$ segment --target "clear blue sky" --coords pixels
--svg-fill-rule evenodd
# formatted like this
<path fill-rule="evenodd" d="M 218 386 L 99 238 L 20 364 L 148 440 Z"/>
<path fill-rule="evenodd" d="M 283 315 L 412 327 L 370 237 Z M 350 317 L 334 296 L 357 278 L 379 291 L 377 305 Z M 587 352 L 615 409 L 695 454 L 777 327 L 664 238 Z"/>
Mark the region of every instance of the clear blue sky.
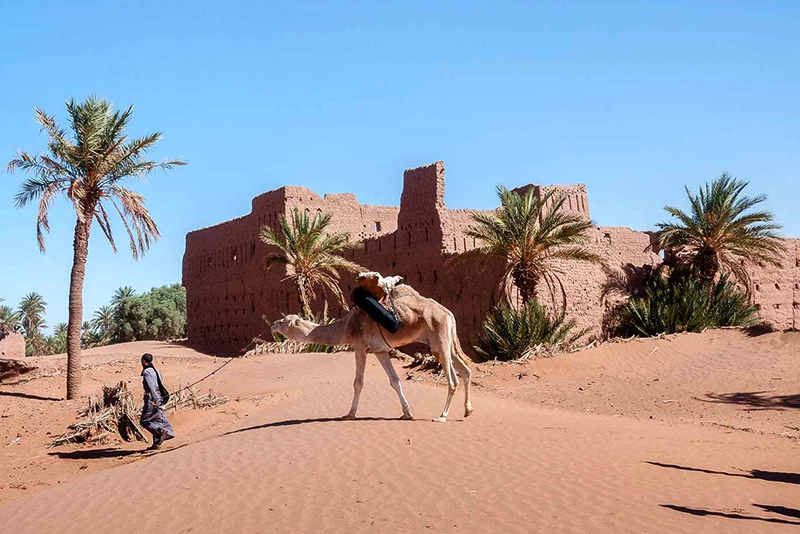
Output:
<path fill-rule="evenodd" d="M 121 106 L 136 103 L 131 133 L 165 132 L 155 158 L 184 156 L 190 164 L 169 174 L 158 173 L 132 187 L 145 195 L 164 236 L 144 260 L 134 262 L 125 246 L 114 256 L 97 227 L 92 238 L 84 293 L 85 317 L 107 302 L 115 288 L 128 284 L 140 291 L 179 280 L 186 232 L 249 213 L 251 197 L 290 182 L 319 192 L 355 192 L 362 203 L 398 205 L 404 169 L 444 159 L 447 172 L 446 204 L 453 208 L 494 208 L 494 184 L 587 183 L 592 216 L 599 224 L 648 229 L 664 218 L 663 205 L 684 203 L 683 184 L 694 187 L 726 171 L 751 182 L 748 192 L 768 194 L 768 205 L 789 236 L 800 237 L 798 178 L 800 167 L 800 5 L 797 1 L 569 2 L 230 2 L 75 2 L 13 2 L 4 4 L 0 48 L 0 160 L 3 165 L 21 149 L 40 152 L 45 142 L 33 120 L 36 105 L 64 120 L 64 101 L 95 93 Z M 38 253 L 35 236 L 36 208 L 15 209 L 12 198 L 24 176 L 1 174 L 0 179 L 0 295 L 14 305 L 28 291 L 42 292 L 48 304 L 47 323 L 65 322 L 74 215 L 63 199 L 53 211 L 47 254 Z"/>

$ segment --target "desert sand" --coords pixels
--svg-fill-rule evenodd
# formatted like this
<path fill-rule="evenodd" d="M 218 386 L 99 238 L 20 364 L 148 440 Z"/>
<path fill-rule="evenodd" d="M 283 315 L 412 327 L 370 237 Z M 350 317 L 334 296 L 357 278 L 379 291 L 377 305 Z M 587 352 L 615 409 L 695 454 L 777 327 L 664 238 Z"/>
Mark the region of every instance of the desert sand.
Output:
<path fill-rule="evenodd" d="M 178 436 L 157 453 L 141 453 L 143 442 L 46 447 L 49 439 L 65 431 L 84 401 L 64 402 L 64 375 L 56 375 L 18 384 L 20 377 L 6 378 L 0 388 L 0 531 L 18 533 L 203 532 L 561 532 L 680 533 L 797 532 L 800 522 L 800 333 L 772 333 L 753 337 L 734 329 L 611 344 L 518 365 L 475 364 L 474 414 L 464 421 L 460 389 L 448 423 L 432 423 L 444 400 L 445 388 L 433 373 L 404 368 L 394 360 L 417 421 L 400 421 L 400 405 L 376 359 L 370 357 L 357 421 L 340 421 L 350 406 L 354 368 L 352 353 L 249 356 L 234 362 L 198 386 L 230 396 L 230 402 L 208 411 L 181 410 L 170 417 Z M 198 379 L 223 362 L 174 343 L 140 342 L 85 351 L 84 393 L 96 395 L 102 385 L 125 380 L 139 394 L 139 355 L 152 352 L 169 388 Z M 40 374 L 58 373 L 65 365 L 64 355 L 31 359 Z"/>

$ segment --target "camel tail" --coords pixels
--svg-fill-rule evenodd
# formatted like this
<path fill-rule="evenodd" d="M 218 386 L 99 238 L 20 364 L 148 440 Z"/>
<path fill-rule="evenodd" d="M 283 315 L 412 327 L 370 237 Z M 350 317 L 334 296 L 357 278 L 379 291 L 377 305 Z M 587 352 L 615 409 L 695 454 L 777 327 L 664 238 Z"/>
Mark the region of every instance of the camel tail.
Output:
<path fill-rule="evenodd" d="M 460 340 L 457 334 L 457 330 L 456 325 L 454 320 L 452 326 L 452 335 L 453 355 L 460 360 L 460 361 L 471 373 L 472 369 L 469 365 L 472 361 L 466 354 L 463 349 L 461 345 Z"/>

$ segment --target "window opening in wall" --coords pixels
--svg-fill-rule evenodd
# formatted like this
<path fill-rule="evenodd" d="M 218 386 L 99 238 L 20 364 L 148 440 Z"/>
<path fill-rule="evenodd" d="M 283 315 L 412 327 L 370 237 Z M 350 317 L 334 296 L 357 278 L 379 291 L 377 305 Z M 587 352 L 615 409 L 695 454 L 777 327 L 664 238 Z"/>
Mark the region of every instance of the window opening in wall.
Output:
<path fill-rule="evenodd" d="M 256 246 L 254 242 L 252 243 L 251 244 L 251 257 L 254 257 L 255 255 Z"/>
<path fill-rule="evenodd" d="M 393 269 L 396 268 L 396 262 L 393 261 L 392 263 L 392 267 Z"/>
<path fill-rule="evenodd" d="M 429 239 L 428 231 L 428 227 L 425 227 L 425 239 L 427 243 Z"/>
<path fill-rule="evenodd" d="M 375 232 L 381 232 L 382 230 L 381 222 L 379 221 L 375 221 L 374 226 L 375 224 Z"/>

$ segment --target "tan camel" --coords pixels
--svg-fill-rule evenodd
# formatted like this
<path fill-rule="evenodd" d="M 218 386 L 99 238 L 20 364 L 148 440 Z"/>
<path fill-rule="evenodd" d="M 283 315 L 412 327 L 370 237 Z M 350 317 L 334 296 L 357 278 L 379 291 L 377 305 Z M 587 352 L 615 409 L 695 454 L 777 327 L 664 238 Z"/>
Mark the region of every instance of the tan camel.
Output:
<path fill-rule="evenodd" d="M 465 417 L 469 416 L 473 410 L 470 399 L 471 370 L 467 364 L 468 358 L 464 353 L 456 333 L 455 317 L 449 310 L 434 300 L 423 297 L 409 285 L 399 285 L 390 290 L 402 327 L 393 334 L 379 326 L 360 308 L 354 307 L 343 317 L 328 324 L 320 325 L 303 319 L 296 315 L 289 315 L 271 325 L 271 330 L 299 342 L 333 345 L 349 344 L 354 349 L 356 367 L 352 405 L 344 419 L 355 419 L 363 383 L 368 349 L 375 354 L 388 376 L 391 385 L 398 395 L 403 411 L 402 419 L 414 419 L 401 386 L 401 382 L 392 364 L 389 354 L 392 348 L 416 342 L 427 344 L 433 354 L 441 364 L 448 386 L 447 398 L 441 415 L 432 421 L 445 422 L 461 376 L 465 387 Z"/>

